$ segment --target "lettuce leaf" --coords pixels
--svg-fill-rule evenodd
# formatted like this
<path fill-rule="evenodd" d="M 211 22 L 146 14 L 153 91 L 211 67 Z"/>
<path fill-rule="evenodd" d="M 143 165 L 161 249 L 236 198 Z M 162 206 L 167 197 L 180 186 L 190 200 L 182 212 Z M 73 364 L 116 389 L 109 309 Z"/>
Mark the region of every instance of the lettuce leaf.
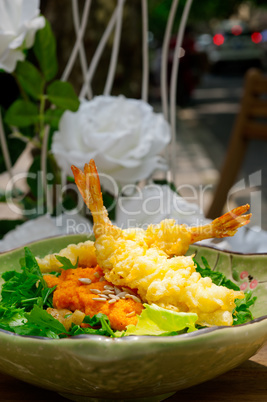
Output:
<path fill-rule="evenodd" d="M 120 332 L 116 332 L 114 336 L 142 335 L 151 335 L 158 336 L 175 335 L 179 333 L 191 332 L 196 330 L 195 323 L 198 317 L 196 313 L 188 313 L 176 312 L 162 308 L 154 304 L 150 305 L 144 304 L 145 309 L 144 309 L 139 317 L 138 322 L 136 326 L 132 325 L 127 326 L 126 331 Z"/>

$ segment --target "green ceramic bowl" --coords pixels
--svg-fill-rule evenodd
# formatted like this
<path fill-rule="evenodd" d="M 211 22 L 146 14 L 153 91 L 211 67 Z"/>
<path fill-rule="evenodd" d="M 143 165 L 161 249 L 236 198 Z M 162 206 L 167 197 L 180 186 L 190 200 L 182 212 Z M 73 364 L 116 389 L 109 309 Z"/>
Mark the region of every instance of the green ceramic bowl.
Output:
<path fill-rule="evenodd" d="M 258 299 L 253 309 L 255 319 L 250 323 L 233 327 L 214 327 L 210 329 L 203 329 L 193 333 L 170 337 L 137 336 L 113 339 L 99 336 L 83 335 L 71 338 L 57 340 L 34 337 L 24 337 L 0 330 L 0 370 L 19 379 L 41 387 L 56 391 L 70 399 L 78 401 L 101 400 L 107 399 L 154 401 L 163 400 L 176 391 L 211 379 L 231 369 L 245 361 L 258 351 L 267 339 L 267 255 L 245 255 L 226 252 L 206 247 L 192 246 L 189 251 L 196 253 L 196 259 L 200 260 L 201 256 L 205 256 L 213 269 L 221 271 L 240 285 L 242 289 L 251 289 Z M 28 245 L 33 253 L 41 257 L 52 252 L 56 252 L 71 243 L 77 243 L 88 238 L 83 235 L 73 235 L 39 241 Z M 8 270 L 19 269 L 19 260 L 24 254 L 24 249 L 20 248 L 0 255 L 0 273 Z"/>

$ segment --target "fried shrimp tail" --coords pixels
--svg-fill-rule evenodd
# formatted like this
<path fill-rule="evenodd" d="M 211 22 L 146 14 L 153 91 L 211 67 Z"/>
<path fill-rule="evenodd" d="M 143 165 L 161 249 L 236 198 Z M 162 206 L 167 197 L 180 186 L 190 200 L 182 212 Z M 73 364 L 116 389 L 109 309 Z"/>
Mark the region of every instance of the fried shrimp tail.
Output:
<path fill-rule="evenodd" d="M 251 214 L 245 214 L 248 210 L 251 207 L 247 204 L 236 208 L 207 224 L 201 226 L 191 227 L 184 225 L 177 225 L 174 219 L 165 219 L 157 225 L 149 225 L 146 231 L 146 241 L 149 246 L 155 246 L 167 253 L 170 256 L 184 255 L 187 251 L 190 245 L 202 240 L 216 238 L 220 238 L 233 236 L 239 228 L 249 223 Z"/>
<path fill-rule="evenodd" d="M 237 231 L 241 227 L 247 225 L 250 221 L 252 213 L 245 214 L 249 209 L 251 205 L 247 204 L 236 208 L 218 218 L 217 218 L 210 223 L 203 226 L 187 228 L 191 235 L 191 244 L 201 240 L 212 238 L 220 238 L 233 236 Z"/>
<path fill-rule="evenodd" d="M 94 224 L 94 233 L 96 238 L 105 233 L 109 231 L 114 229 L 114 227 L 111 223 L 108 217 L 108 213 L 104 205 L 103 206 L 103 201 L 99 177 L 95 164 L 94 160 L 90 160 L 90 162 L 84 166 L 84 172 L 72 164 L 71 168 L 74 176 L 75 182 L 81 194 L 86 205 L 92 213 Z"/>

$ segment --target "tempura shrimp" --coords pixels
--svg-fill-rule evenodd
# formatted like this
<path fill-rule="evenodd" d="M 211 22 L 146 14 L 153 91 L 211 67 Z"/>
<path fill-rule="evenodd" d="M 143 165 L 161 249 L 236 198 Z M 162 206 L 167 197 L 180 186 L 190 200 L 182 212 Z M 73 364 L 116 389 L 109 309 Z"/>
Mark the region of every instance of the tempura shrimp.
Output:
<path fill-rule="evenodd" d="M 192 256 L 184 256 L 190 244 L 206 238 L 232 236 L 240 226 L 247 224 L 251 214 L 241 215 L 249 209 L 248 205 L 236 209 L 216 219 L 211 223 L 201 227 L 189 228 L 184 225 L 176 225 L 174 220 L 164 220 L 158 225 L 150 225 L 147 230 L 139 229 L 129 229 L 123 230 L 113 225 L 109 220 L 107 211 L 103 204 L 100 183 L 95 163 L 92 159 L 84 168 L 84 172 L 74 166 L 72 168 L 76 183 L 85 202 L 92 214 L 94 222 L 95 245 L 97 262 L 103 270 L 107 280 L 117 286 L 127 286 L 137 291 L 143 302 L 154 303 L 162 307 L 176 311 L 189 312 L 194 312 L 198 314 L 198 323 L 202 325 L 232 325 L 232 311 L 235 306 L 234 299 L 245 297 L 243 292 L 229 289 L 213 284 L 210 278 L 203 278 L 196 271 Z"/>

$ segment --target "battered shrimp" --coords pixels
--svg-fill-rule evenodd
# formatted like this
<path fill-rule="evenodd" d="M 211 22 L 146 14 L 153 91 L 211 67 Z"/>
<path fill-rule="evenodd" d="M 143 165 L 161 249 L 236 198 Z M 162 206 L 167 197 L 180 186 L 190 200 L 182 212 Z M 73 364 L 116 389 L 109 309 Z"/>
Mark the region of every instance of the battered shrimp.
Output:
<path fill-rule="evenodd" d="M 189 245 L 199 241 L 215 237 L 218 238 L 233 236 L 239 227 L 243 226 L 249 223 L 251 214 L 242 215 L 251 207 L 247 204 L 236 208 L 220 217 L 205 225 L 196 227 L 188 227 L 185 225 L 177 225 L 174 219 L 166 219 L 157 225 L 150 225 L 146 232 L 146 240 L 148 244 L 152 245 L 151 241 L 161 249 L 162 249 L 169 255 L 183 255 L 187 252 Z"/>
<path fill-rule="evenodd" d="M 213 284 L 210 278 L 202 278 L 200 274 L 196 272 L 192 256 L 183 256 L 190 244 L 206 238 L 232 236 L 240 226 L 247 224 L 250 218 L 250 214 L 240 216 L 249 209 L 248 205 L 236 209 L 216 219 L 210 224 L 195 228 L 189 228 L 184 225 L 176 225 L 174 220 L 164 220 L 158 225 L 150 225 L 146 231 L 142 229 L 129 229 L 123 230 L 111 224 L 106 210 L 103 203 L 99 178 L 94 161 L 92 160 L 84 168 L 84 172 L 74 166 L 72 168 L 76 184 L 93 216 L 96 254 L 97 261 L 103 270 L 107 280 L 118 286 L 127 286 L 137 291 L 143 302 L 153 303 L 170 310 L 186 312 L 194 312 L 198 314 L 198 324 L 205 325 L 232 325 L 232 311 L 235 306 L 234 299 L 245 297 L 243 292 L 229 289 Z"/>

